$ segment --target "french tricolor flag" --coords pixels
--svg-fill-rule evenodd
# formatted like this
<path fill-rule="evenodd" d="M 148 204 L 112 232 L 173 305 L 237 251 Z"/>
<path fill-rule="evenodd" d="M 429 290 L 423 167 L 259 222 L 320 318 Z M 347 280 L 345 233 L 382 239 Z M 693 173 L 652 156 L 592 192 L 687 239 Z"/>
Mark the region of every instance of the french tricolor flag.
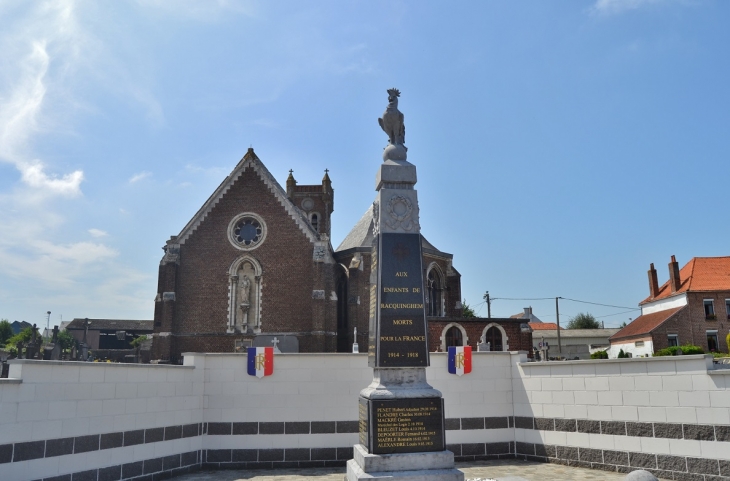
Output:
<path fill-rule="evenodd" d="M 248 357 L 248 365 L 247 370 L 248 374 L 260 378 L 273 374 L 274 347 L 251 347 L 247 349 Z"/>
<path fill-rule="evenodd" d="M 448 348 L 448 372 L 459 376 L 470 373 L 472 369 L 472 351 L 470 346 L 452 346 Z"/>

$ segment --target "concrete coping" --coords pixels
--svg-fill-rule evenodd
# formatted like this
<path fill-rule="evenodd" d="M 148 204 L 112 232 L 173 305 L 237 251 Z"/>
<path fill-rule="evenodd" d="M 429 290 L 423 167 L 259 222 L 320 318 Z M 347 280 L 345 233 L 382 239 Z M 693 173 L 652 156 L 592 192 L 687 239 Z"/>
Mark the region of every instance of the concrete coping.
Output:
<path fill-rule="evenodd" d="M 0 385 L 7 384 L 20 384 L 22 383 L 22 379 L 14 378 L 0 378 Z"/>
<path fill-rule="evenodd" d="M 186 369 L 194 369 L 194 366 L 188 366 L 168 364 L 150 364 L 128 363 L 87 362 L 83 361 L 65 361 L 25 359 L 14 359 L 12 360 L 7 360 L 8 364 L 18 364 L 22 365 L 26 364 L 31 365 L 39 365 L 48 366 L 52 365 L 71 366 L 100 366 L 116 368 L 128 367 L 133 368 L 163 368 Z"/>
<path fill-rule="evenodd" d="M 323 356 L 321 355 L 342 357 L 345 356 L 367 356 L 367 353 L 322 353 L 276 353 L 275 356 Z M 223 357 L 247 356 L 247 353 L 220 353 L 208 352 L 210 353 L 202 352 L 185 352 L 181 354 L 183 357 L 190 356 L 200 356 Z"/>
<path fill-rule="evenodd" d="M 681 361 L 703 360 L 712 362 L 712 356 L 707 354 L 697 354 L 695 355 L 669 356 L 664 356 L 640 358 L 606 359 L 567 360 L 563 361 L 527 362 L 521 362 L 517 364 L 523 368 L 527 367 L 531 368 L 536 367 L 550 367 L 566 365 L 604 364 L 639 362 Z M 712 372 L 712 369 L 707 370 Z"/>

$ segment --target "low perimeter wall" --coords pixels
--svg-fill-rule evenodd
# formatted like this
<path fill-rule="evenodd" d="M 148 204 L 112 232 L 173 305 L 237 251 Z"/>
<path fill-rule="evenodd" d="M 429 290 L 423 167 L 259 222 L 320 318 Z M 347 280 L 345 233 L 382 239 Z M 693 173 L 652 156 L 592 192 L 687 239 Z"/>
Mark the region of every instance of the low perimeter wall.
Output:
<path fill-rule="evenodd" d="M 155 480 L 204 467 L 239 468 L 342 466 L 352 457 L 352 447 L 357 441 L 358 392 L 372 381 L 365 354 L 282 354 L 275 357 L 274 375 L 260 379 L 247 375 L 245 354 L 185 354 L 184 366 L 111 364 L 21 360 L 11 363 L 9 380 L 0 380 L 0 480 Z M 664 479 L 730 481 L 730 370 L 714 370 L 710 356 L 529 363 L 523 353 L 473 353 L 473 373 L 460 377 L 446 373 L 446 354 L 434 353 L 427 371 L 429 382 L 444 393 L 448 447 L 459 461 L 514 457 L 624 472 L 640 468 L 651 470 Z"/>

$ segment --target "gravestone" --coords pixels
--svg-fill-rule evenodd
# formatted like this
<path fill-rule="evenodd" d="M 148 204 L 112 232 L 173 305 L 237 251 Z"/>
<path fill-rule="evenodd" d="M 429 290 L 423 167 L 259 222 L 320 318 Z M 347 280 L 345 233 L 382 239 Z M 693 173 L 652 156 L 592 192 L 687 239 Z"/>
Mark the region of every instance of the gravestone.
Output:
<path fill-rule="evenodd" d="M 54 326 L 53 330 L 53 334 L 52 341 L 53 345 L 51 353 L 51 360 L 60 360 L 61 356 L 61 344 L 58 339 L 59 330 L 58 326 Z"/>
<path fill-rule="evenodd" d="M 368 365 L 373 368 L 373 382 L 359 393 L 359 444 L 354 445 L 354 459 L 347 462 L 347 480 L 376 479 L 416 479 L 426 481 L 463 481 L 465 475 L 454 468 L 454 454 L 445 449 L 444 408 L 442 394 L 427 383 L 426 368 L 429 364 L 420 228 L 416 184 L 416 167 L 407 161 L 407 149 L 404 144 L 405 131 L 402 114 L 397 107 L 400 91 L 389 89 L 389 105 L 379 123 L 390 139 L 383 153 L 383 162 L 376 176 L 376 197 L 374 212 L 369 338 L 368 349 Z"/>
<path fill-rule="evenodd" d="M 253 340 L 252 347 L 275 347 L 275 352 L 284 353 L 299 353 L 299 342 L 297 336 L 287 335 L 279 335 L 275 336 L 271 335 L 257 335 Z"/>

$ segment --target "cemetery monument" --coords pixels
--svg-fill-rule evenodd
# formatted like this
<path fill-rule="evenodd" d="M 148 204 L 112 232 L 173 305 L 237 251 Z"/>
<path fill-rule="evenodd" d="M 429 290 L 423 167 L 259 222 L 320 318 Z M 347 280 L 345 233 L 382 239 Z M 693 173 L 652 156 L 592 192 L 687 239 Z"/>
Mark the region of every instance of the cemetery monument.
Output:
<path fill-rule="evenodd" d="M 360 442 L 354 446 L 354 459 L 347 462 L 347 480 L 410 479 L 416 480 L 463 481 L 465 475 L 454 467 L 454 453 L 445 450 L 444 410 L 442 394 L 427 383 L 426 368 L 429 364 L 421 242 L 416 185 L 416 167 L 407 161 L 404 118 L 398 107 L 399 90 L 389 89 L 388 106 L 379 123 L 390 139 L 383 153 L 383 161 L 376 176 L 377 197 L 374 206 L 374 237 L 372 254 L 368 362 L 373 369 L 373 382 L 360 392 L 359 403 Z"/>

